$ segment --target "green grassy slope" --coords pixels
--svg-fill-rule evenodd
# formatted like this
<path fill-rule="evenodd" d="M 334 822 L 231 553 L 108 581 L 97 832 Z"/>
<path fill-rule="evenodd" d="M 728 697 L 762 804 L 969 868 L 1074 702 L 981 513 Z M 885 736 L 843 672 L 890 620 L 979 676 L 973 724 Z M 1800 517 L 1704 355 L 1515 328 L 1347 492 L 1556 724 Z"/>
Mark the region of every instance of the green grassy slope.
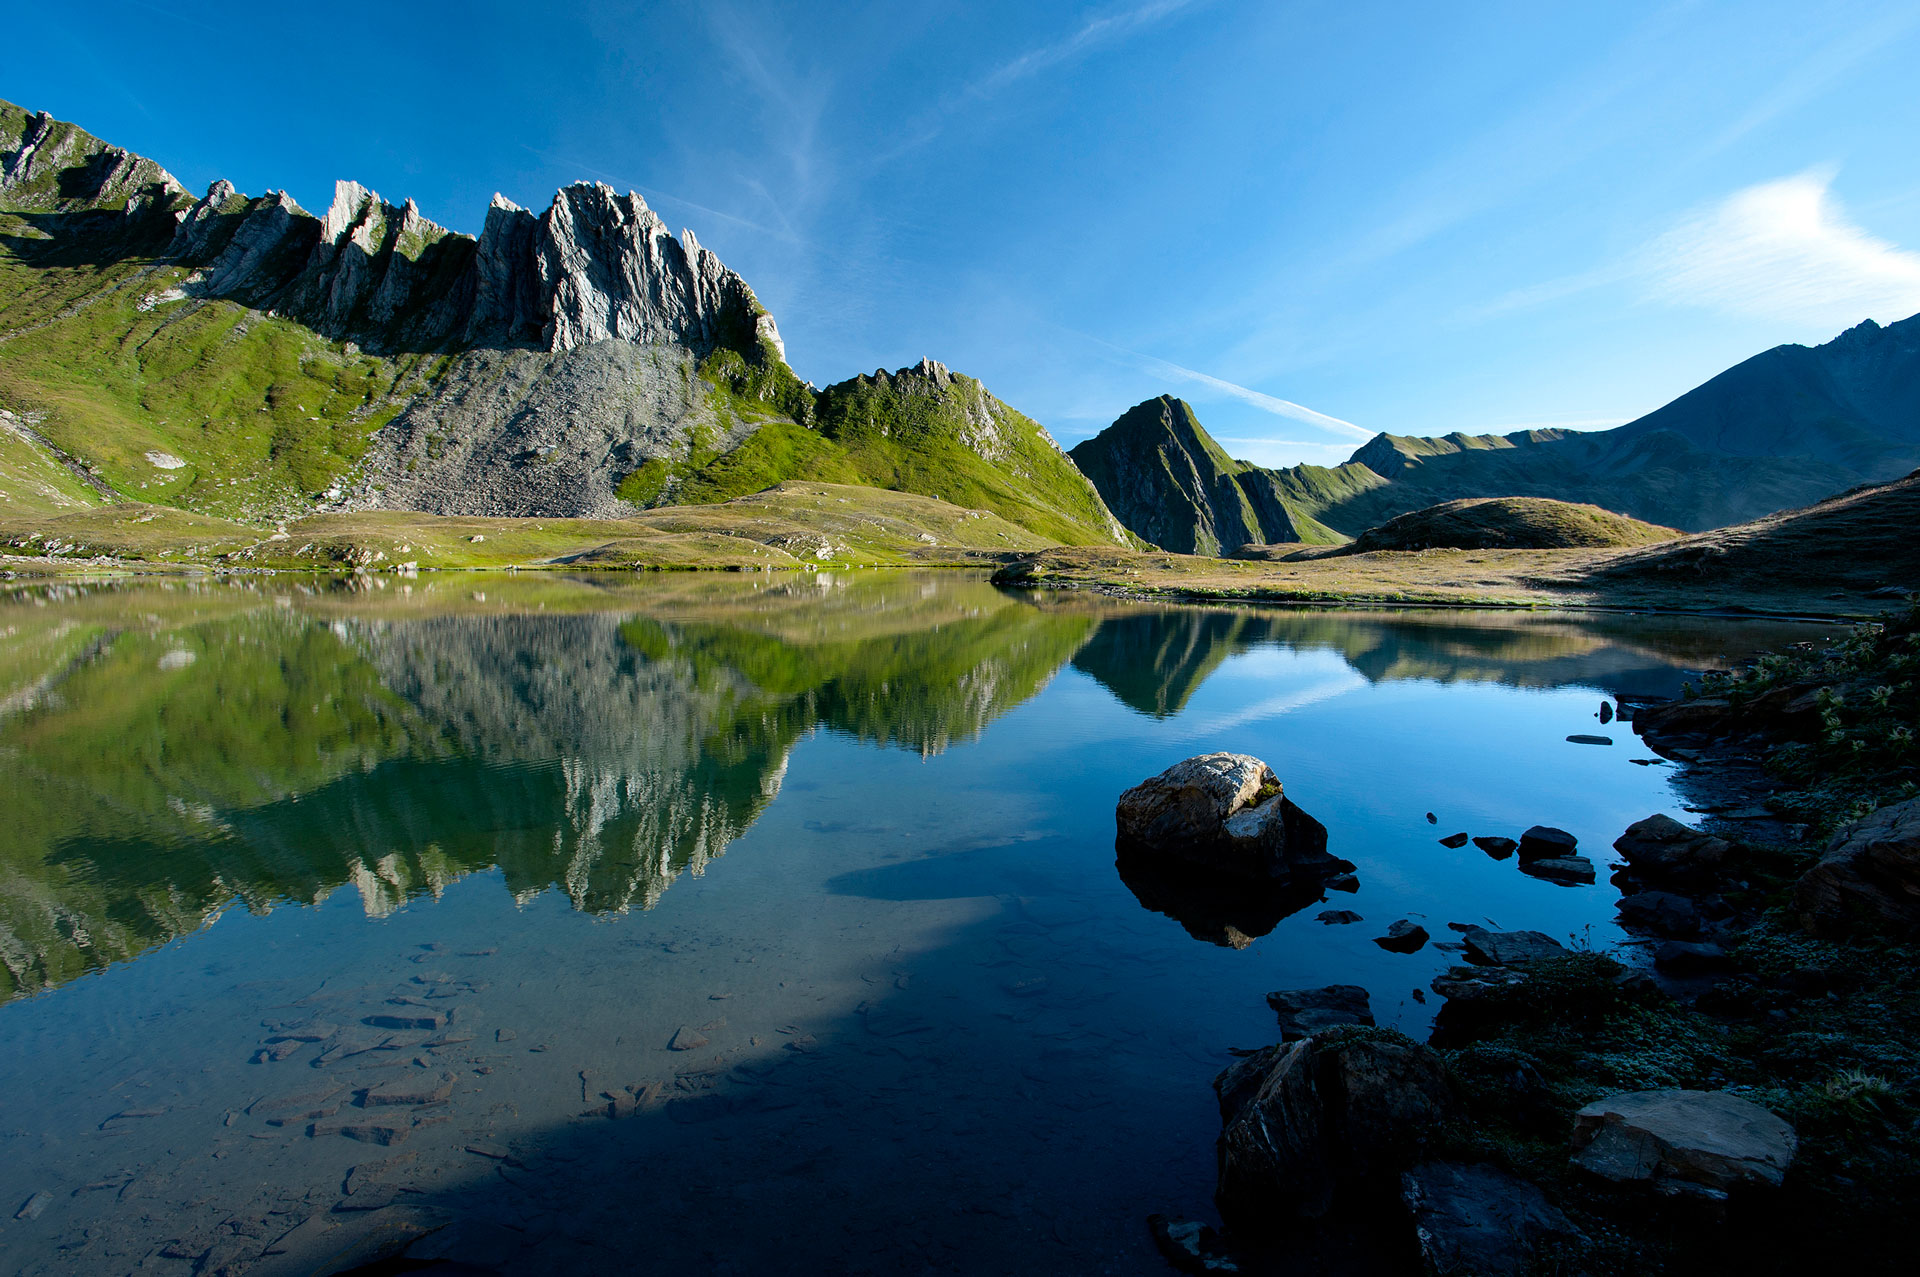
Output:
<path fill-rule="evenodd" d="M 1465 549 L 1541 549 L 1624 547 L 1656 544 L 1679 536 L 1676 531 L 1608 512 L 1598 507 L 1539 498 L 1463 498 L 1399 516 L 1362 534 L 1339 552 L 1360 553 L 1384 550 Z"/>
<path fill-rule="evenodd" d="M 126 503 L 86 507 L 54 515 L 0 513 L 0 549 L 19 556 L 88 563 L 100 559 L 159 566 L 191 564 L 329 572 L 389 572 L 411 565 L 418 568 L 578 567 L 782 570 L 813 566 L 870 566 L 894 564 L 967 564 L 1001 559 L 1056 543 L 990 511 L 960 507 L 928 497 L 858 485 L 785 482 L 752 495 L 712 504 L 660 507 L 628 519 L 487 518 L 394 511 L 323 513 L 295 520 L 271 531 L 164 507 Z"/>
<path fill-rule="evenodd" d="M 1292 543 L 1337 544 L 1345 538 L 1313 516 L 1325 502 L 1319 490 L 1358 491 L 1366 480 L 1381 482 L 1360 466 L 1352 476 L 1324 470 L 1312 477 L 1297 478 L 1234 459 L 1207 433 L 1188 403 L 1165 395 L 1132 408 L 1100 435 L 1076 445 L 1071 454 L 1128 530 L 1146 542 L 1182 553 L 1220 555 L 1250 544 Z"/>
<path fill-rule="evenodd" d="M 951 504 L 990 511 L 1037 534 L 1065 544 L 1119 544 L 1125 539 L 1094 488 L 1037 424 L 992 396 L 978 381 L 927 362 L 918 367 L 842 382 L 819 393 L 811 430 L 790 419 L 768 418 L 747 441 L 678 475 L 671 499 L 682 503 L 726 500 L 790 479 L 863 485 L 930 496 Z M 671 470 L 663 465 L 657 473 L 663 485 Z M 636 483 L 634 497 L 646 491 Z"/>

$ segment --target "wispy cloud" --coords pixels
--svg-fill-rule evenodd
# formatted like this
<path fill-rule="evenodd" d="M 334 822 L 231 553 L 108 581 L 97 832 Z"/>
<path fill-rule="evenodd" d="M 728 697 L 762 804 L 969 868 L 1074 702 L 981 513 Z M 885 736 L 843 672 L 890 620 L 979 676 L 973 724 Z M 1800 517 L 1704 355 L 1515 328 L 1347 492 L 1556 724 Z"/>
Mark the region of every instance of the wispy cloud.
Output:
<path fill-rule="evenodd" d="M 1780 321 L 1830 326 L 1848 325 L 1868 316 L 1890 322 L 1920 311 L 1920 255 L 1874 236 L 1852 221 L 1831 193 L 1832 171 L 1826 169 L 1751 186 L 1692 216 L 1651 244 L 1636 264 L 1647 295 L 1655 300 Z"/>
<path fill-rule="evenodd" d="M 1138 30 L 1193 5 L 1197 0 L 1151 0 L 1130 8 L 1091 18 L 1066 37 L 1023 53 L 966 86 L 960 96 L 977 99 L 989 98 L 1013 84 L 1123 38 Z"/>
<path fill-rule="evenodd" d="M 1023 52 L 951 92 L 916 119 L 895 144 L 877 158 L 883 163 L 927 144 L 940 134 L 952 118 L 979 104 L 987 102 L 1015 84 L 1114 44 L 1142 29 L 1207 0 L 1152 0 L 1089 18 L 1068 35 Z"/>
<path fill-rule="evenodd" d="M 1293 420 L 1363 440 L 1371 439 L 1375 433 L 1353 423 L 1310 408 L 1295 402 L 1260 392 L 1236 383 L 1153 356 L 1144 354 L 1077 330 L 1063 329 L 1074 336 L 1119 355 L 1146 371 L 1168 379 L 1206 386 L 1272 415 Z"/>
<path fill-rule="evenodd" d="M 1640 248 L 1591 269 L 1515 290 L 1465 313 L 1480 318 L 1546 305 L 1602 287 L 1625 284 L 1648 300 L 1821 328 L 1847 326 L 1867 317 L 1889 322 L 1920 312 L 1920 255 L 1872 235 L 1853 220 L 1831 190 L 1835 171 L 1826 168 L 1743 188 L 1686 216 Z"/>
<path fill-rule="evenodd" d="M 1173 379 L 1207 386 L 1270 414 L 1306 423 L 1362 440 L 1371 439 L 1375 433 L 1352 423 L 1294 402 L 1263 393 L 1218 377 L 1150 356 L 1122 350 L 1150 370 Z"/>

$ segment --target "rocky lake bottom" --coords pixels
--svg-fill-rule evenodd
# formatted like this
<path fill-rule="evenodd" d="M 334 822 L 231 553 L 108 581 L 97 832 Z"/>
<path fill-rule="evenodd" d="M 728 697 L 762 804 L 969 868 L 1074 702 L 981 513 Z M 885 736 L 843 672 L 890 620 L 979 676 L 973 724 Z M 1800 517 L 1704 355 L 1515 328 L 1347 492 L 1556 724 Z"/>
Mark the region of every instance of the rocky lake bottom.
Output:
<path fill-rule="evenodd" d="M 1428 982 L 1460 958 L 1449 922 L 1544 932 L 1576 947 L 1634 949 L 1616 919 L 1610 843 L 1652 812 L 1695 818 L 1619 712 L 1751 653 L 1833 629 L 1758 620 L 1448 611 L 1358 612 L 1181 607 L 997 591 L 974 573 L 546 580 L 446 576 L 408 583 L 251 582 L 21 589 L 0 599 L 0 755 L 9 773 L 0 876 L 0 1269 L 19 1273 L 314 1271 L 393 1253 L 492 1270 L 1163 1271 L 1145 1217 L 1212 1218 L 1216 1073 L 1278 1035 L 1268 991 L 1361 984 L 1379 1023 L 1424 1038 L 1438 1005 Z M 1252 911 L 1116 872 L 1113 805 L 1120 792 L 1184 757 L 1220 749 L 1263 758 L 1356 870 L 1358 888 Z M 1568 830 L 1599 869 L 1592 884 L 1537 877 L 1452 835 L 1513 838 L 1538 823 Z M 1410 953 L 1375 943 L 1403 920 L 1432 934 Z"/>

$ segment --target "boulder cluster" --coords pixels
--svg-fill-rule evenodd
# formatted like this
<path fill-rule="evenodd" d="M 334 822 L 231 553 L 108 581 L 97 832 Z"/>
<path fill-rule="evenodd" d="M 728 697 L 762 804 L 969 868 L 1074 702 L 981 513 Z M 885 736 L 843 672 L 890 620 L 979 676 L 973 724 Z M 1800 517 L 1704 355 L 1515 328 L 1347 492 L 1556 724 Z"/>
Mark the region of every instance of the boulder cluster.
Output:
<path fill-rule="evenodd" d="M 1478 1154 L 1474 1111 L 1441 1049 L 1376 1026 L 1367 990 L 1355 984 L 1270 992 L 1280 1042 L 1246 1054 L 1214 1080 L 1223 1129 L 1218 1139 L 1216 1200 L 1226 1229 L 1154 1217 L 1153 1234 L 1171 1263 L 1188 1272 L 1240 1271 L 1244 1256 L 1337 1219 L 1376 1218 L 1382 1203 L 1395 1202 L 1406 1245 L 1428 1272 L 1522 1273 L 1551 1263 L 1554 1249 L 1584 1245 L 1582 1232 L 1539 1186 Z M 1628 1193 L 1718 1212 L 1735 1196 L 1778 1188 L 1793 1161 L 1798 1141 L 1790 1124 L 1751 1099 L 1725 1090 L 1667 1088 L 1611 1093 L 1570 1113 L 1545 1098 L 1543 1080 L 1522 1066 L 1512 1079 L 1513 1107 L 1537 1127 L 1559 1131 L 1568 1172 L 1603 1193 Z M 1270 767 L 1245 754 L 1215 753 L 1188 759 L 1122 794 L 1116 811 L 1122 864 L 1146 857 L 1166 876 L 1180 873 L 1254 894 L 1279 888 L 1315 898 L 1353 867 L 1328 852 L 1326 827 L 1291 802 Z M 1544 997 L 1565 999 L 1551 1013 L 1571 1025 L 1590 1012 L 1581 1001 L 1650 1004 L 1664 998 L 1647 973 L 1598 958 L 1599 987 L 1558 994 L 1535 977 L 1579 965 L 1566 946 L 1544 933 L 1451 923 L 1463 960 L 1431 982 L 1444 1001 L 1434 1043 L 1471 1044 Z M 1704 896 L 1741 849 L 1657 815 L 1633 826 L 1618 840 L 1624 916 L 1664 937 L 1656 965 L 1677 977 L 1709 972 L 1724 956 L 1710 940 L 1717 904 Z M 1565 830 L 1536 825 L 1517 840 L 1489 836 L 1475 840 L 1488 855 L 1532 865 L 1578 861 L 1590 882 L 1594 871 Z M 1839 882 L 1840 865 L 1889 855 L 1890 841 L 1906 836 L 1909 817 L 1896 813 L 1848 835 L 1825 881 Z M 1428 943 L 1425 929 L 1403 920 L 1378 941 L 1385 948 L 1409 952 Z M 1330 925 L 1358 919 L 1345 910 L 1320 915 Z"/>

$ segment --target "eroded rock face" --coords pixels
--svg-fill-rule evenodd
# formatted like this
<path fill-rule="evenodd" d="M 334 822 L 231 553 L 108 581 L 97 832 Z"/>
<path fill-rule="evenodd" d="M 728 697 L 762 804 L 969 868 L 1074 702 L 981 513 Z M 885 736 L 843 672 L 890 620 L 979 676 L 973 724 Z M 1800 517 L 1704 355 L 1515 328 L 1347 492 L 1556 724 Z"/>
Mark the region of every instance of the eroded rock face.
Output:
<path fill-rule="evenodd" d="M 1724 1092 L 1667 1089 L 1618 1094 L 1595 1102 L 1578 1111 L 1572 1140 L 1575 1165 L 1614 1182 L 1646 1181 L 1662 1192 L 1720 1197 L 1736 1187 L 1779 1186 L 1793 1159 L 1798 1141 L 1787 1122 L 1756 1104 Z"/>
<path fill-rule="evenodd" d="M 1578 1232 L 1562 1211 L 1552 1205 L 1538 1187 L 1494 1165 L 1428 1162 L 1402 1174 L 1402 1200 L 1412 1218 L 1425 1272 L 1437 1275 L 1469 1273 L 1490 1277 L 1528 1272 L 1546 1242 L 1578 1238 Z"/>
<path fill-rule="evenodd" d="M 577 183 L 559 191 L 547 211 L 539 216 L 495 195 L 479 240 L 445 230 L 425 218 L 411 200 L 396 207 L 355 182 L 339 182 L 329 212 L 316 219 L 281 191 L 250 199 L 220 180 L 183 216 L 167 255 L 196 269 L 185 287 L 190 296 L 226 298 L 293 317 L 330 337 L 353 340 L 373 352 L 479 346 L 568 351 L 610 339 L 680 346 L 700 356 L 724 345 L 753 355 L 764 338 L 784 358 L 777 330 L 746 284 L 685 231 L 677 240 L 637 194 L 620 195 L 604 184 Z"/>
<path fill-rule="evenodd" d="M 1373 1030 L 1336 1028 L 1306 1039 L 1269 1048 L 1232 1066 L 1214 1080 L 1223 1118 L 1216 1199 L 1224 1218 L 1234 1227 L 1255 1231 L 1269 1230 L 1288 1221 L 1319 1218 L 1331 1208 L 1339 1191 L 1369 1177 L 1396 1172 L 1412 1162 L 1435 1129 L 1461 1113 L 1437 1053 L 1397 1035 Z"/>
<path fill-rule="evenodd" d="M 1222 752 L 1192 757 L 1126 791 L 1118 801 L 1116 815 L 1121 853 L 1176 859 L 1216 874 L 1267 884 L 1283 883 L 1298 875 L 1323 875 L 1352 870 L 1353 866 L 1326 853 L 1326 828 L 1284 796 L 1280 781 L 1264 762 L 1247 755 Z"/>
<path fill-rule="evenodd" d="M 1839 831 L 1817 865 L 1800 879 L 1796 892 L 1796 907 L 1809 928 L 1829 935 L 1864 929 L 1912 930 L 1920 927 L 1920 798 L 1884 807 Z"/>

